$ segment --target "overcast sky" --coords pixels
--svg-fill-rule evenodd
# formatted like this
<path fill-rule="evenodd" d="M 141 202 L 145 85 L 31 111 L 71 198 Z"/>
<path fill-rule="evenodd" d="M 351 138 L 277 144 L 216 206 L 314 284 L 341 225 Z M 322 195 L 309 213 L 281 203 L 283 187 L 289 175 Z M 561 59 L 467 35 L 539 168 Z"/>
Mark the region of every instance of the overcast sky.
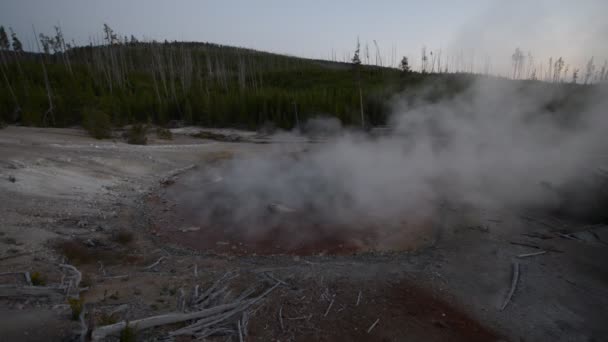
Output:
<path fill-rule="evenodd" d="M 408 55 L 413 65 L 419 64 L 421 47 L 426 46 L 429 51 L 442 50 L 443 57 L 462 54 L 480 68 L 487 55 L 495 69 L 508 68 L 510 57 L 516 47 L 533 54 L 539 62 L 553 56 L 561 56 L 569 63 L 583 66 L 591 56 L 595 56 L 596 64 L 601 65 L 608 56 L 608 0 L 461 0 L 427 1 L 387 0 L 382 1 L 360 0 L 217 0 L 180 0 L 171 1 L 149 0 L 0 0 L 0 25 L 14 28 L 26 47 L 34 47 L 32 25 L 40 32 L 50 33 L 54 25 L 60 24 L 66 37 L 85 44 L 92 37 L 101 37 L 102 23 L 107 23 L 119 34 L 162 40 L 207 41 L 314 58 L 330 58 L 334 54 L 338 60 L 351 55 L 359 35 L 364 50 L 367 43 L 370 47 L 370 54 L 374 54 L 373 39 L 378 42 L 385 63 L 391 61 L 394 49 L 396 56 Z"/>

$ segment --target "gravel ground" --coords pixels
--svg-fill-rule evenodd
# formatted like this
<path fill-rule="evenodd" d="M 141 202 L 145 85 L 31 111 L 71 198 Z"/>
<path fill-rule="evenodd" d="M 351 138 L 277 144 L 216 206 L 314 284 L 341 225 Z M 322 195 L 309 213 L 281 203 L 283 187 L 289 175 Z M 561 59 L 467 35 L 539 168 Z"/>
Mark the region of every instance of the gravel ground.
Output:
<path fill-rule="evenodd" d="M 89 327 L 104 325 L 120 319 L 135 319 L 176 310 L 180 288 L 189 294 L 197 283 L 204 289 L 229 270 L 240 274 L 227 287 L 235 289 L 269 281 L 268 274 L 286 283 L 270 294 L 250 318 L 247 341 L 367 340 L 388 341 L 607 341 L 608 287 L 608 229 L 602 225 L 588 226 L 516 213 L 453 209 L 435 246 L 407 252 L 358 252 L 346 255 L 264 255 L 209 251 L 189 248 L 178 239 L 169 239 L 161 218 L 171 216 L 171 204 L 163 196 L 165 183 L 214 162 L 216 156 L 263 153 L 280 142 L 257 143 L 212 141 L 192 138 L 177 131 L 172 141 L 151 140 L 148 146 L 134 146 L 111 140 L 98 141 L 88 137 L 82 130 L 9 127 L 0 132 L 0 273 L 28 272 L 48 285 L 63 281 L 58 264 L 66 261 L 78 267 L 88 290 L 83 292 Z M 71 310 L 65 298 L 1 295 L 0 337 L 7 341 L 66 341 L 79 334 L 79 323 L 70 320 Z M 157 340 L 175 327 L 165 327 L 138 333 L 138 340 Z M 512 284 L 512 263 L 520 264 L 516 290 L 504 310 L 500 310 Z M 0 288 L 24 281 L 12 274 L 0 274 Z M 520 258 L 516 256 L 541 251 L 547 253 Z M 301 148 L 307 142 L 298 140 L 291 148 Z M 251 133 L 243 133 L 243 139 L 255 136 Z M 163 257 L 157 266 L 145 268 Z M 189 232 L 173 231 L 188 237 Z M 107 313 L 124 308 L 111 316 Z"/>

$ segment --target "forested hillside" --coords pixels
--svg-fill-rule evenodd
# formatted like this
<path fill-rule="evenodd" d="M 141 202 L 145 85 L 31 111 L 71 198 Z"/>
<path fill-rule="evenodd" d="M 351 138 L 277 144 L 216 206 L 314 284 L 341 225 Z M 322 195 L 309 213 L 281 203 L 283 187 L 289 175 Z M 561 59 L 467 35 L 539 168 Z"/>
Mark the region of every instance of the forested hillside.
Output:
<path fill-rule="evenodd" d="M 192 124 L 254 128 L 269 122 L 284 128 L 290 128 L 312 116 L 323 115 L 337 116 L 344 124 L 360 125 L 362 120 L 368 125 L 383 124 L 388 112 L 385 100 L 404 86 L 421 82 L 425 75 L 388 68 L 305 59 L 207 43 L 161 42 L 139 42 L 135 37 L 120 39 L 107 25 L 104 30 L 105 40 L 85 47 L 74 47 L 66 43 L 59 28 L 55 37 L 39 34 L 38 53 L 24 52 L 19 43 L 15 47 L 16 36 L 0 39 L 2 81 L 0 85 L 0 113 L 3 121 L 42 126 L 66 126 L 82 123 L 86 116 L 104 114 L 116 125 L 137 122 L 150 122 L 163 124 L 175 118 Z M 361 102 L 364 114 L 361 118 Z"/>
<path fill-rule="evenodd" d="M 358 58 L 358 48 L 352 64 L 306 59 L 208 43 L 168 42 L 140 42 L 134 38 L 120 38 L 106 24 L 103 40 L 84 47 L 77 47 L 66 43 L 59 27 L 53 37 L 40 34 L 36 43 L 40 53 L 24 52 L 21 43 L 14 33 L 10 36 L 0 29 L 0 119 L 5 122 L 39 126 L 65 126 L 83 124 L 89 119 L 119 125 L 137 122 L 148 122 L 162 125 L 171 120 L 182 120 L 189 124 L 220 127 L 256 128 L 268 123 L 288 129 L 313 116 L 326 115 L 335 116 L 347 125 L 367 126 L 383 124 L 389 112 L 388 99 L 396 93 L 426 83 L 433 83 L 436 87 L 426 94 L 430 99 L 446 96 L 462 89 L 477 75 L 456 73 L 414 73 L 405 65 L 400 69 L 363 65 Z"/>

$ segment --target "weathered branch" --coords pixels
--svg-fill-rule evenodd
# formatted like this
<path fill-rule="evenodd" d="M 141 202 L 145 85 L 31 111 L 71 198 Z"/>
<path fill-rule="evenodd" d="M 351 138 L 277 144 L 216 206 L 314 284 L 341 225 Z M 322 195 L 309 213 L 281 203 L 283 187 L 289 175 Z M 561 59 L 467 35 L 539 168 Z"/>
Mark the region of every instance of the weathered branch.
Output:
<path fill-rule="evenodd" d="M 502 305 L 500 309 L 501 311 L 504 310 L 509 303 L 517 287 L 518 282 L 520 273 L 520 267 L 519 263 L 515 262 L 513 262 L 513 270 L 511 286 L 510 290 Z"/>

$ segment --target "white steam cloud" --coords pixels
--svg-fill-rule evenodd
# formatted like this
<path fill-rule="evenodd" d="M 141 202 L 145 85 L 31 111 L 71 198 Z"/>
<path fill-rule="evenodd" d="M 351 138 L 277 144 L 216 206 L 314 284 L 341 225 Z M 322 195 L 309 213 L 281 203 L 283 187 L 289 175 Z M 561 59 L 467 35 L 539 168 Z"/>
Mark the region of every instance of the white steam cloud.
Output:
<path fill-rule="evenodd" d="M 199 221 L 220 223 L 226 227 L 245 227 L 250 230 L 279 225 L 303 227 L 309 226 L 366 228 L 407 229 L 412 222 L 432 221 L 437 214 L 438 202 L 464 203 L 482 208 L 505 209 L 552 208 L 559 205 L 561 190 L 589 176 L 589 171 L 601 165 L 606 151 L 608 120 L 608 93 L 603 86 L 576 87 L 538 83 L 527 84 L 495 79 L 479 79 L 464 91 L 448 99 L 433 103 L 421 100 L 428 97 L 425 91 L 401 95 L 395 99 L 390 134 L 376 137 L 354 132 L 344 132 L 324 143 L 309 145 L 306 151 L 288 152 L 279 145 L 266 155 L 253 155 L 235 159 L 209 172 L 209 179 L 220 174 L 224 181 L 203 185 L 197 198 L 189 199 L 195 205 Z M 278 203 L 288 209 L 281 215 L 269 214 L 268 205 Z"/>

